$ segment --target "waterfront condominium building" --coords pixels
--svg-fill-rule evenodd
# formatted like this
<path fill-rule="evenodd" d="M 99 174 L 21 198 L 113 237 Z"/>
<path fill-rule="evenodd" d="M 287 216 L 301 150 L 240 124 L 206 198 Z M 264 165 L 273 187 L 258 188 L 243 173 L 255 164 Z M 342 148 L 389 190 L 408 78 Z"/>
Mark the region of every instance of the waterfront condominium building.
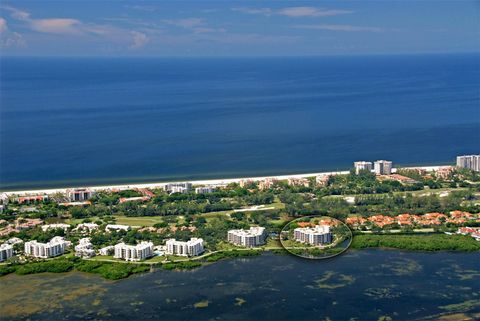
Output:
<path fill-rule="evenodd" d="M 456 165 L 460 168 L 466 168 L 475 171 L 480 171 L 480 155 L 465 155 L 461 156 L 457 156 Z"/>
<path fill-rule="evenodd" d="M 89 238 L 82 238 L 81 240 L 80 238 L 78 245 L 75 246 L 75 256 L 87 258 L 95 256 L 95 252 Z"/>
<path fill-rule="evenodd" d="M 192 184 L 188 182 L 183 182 L 185 183 L 174 183 L 166 184 L 164 187 L 165 191 L 171 194 L 176 193 L 180 193 L 185 194 L 190 192 L 192 188 Z"/>
<path fill-rule="evenodd" d="M 25 254 L 30 256 L 42 258 L 46 258 L 58 256 L 63 254 L 68 243 L 61 237 L 58 236 L 53 238 L 49 242 L 45 243 L 41 243 L 36 241 L 37 240 L 27 242 L 24 244 L 24 248 Z"/>
<path fill-rule="evenodd" d="M 124 243 L 120 243 L 115 245 L 114 250 L 114 258 L 123 259 L 127 261 L 139 261 L 153 256 L 153 242 L 146 242 L 144 241 L 136 245 L 128 245 Z"/>
<path fill-rule="evenodd" d="M 393 165 L 392 161 L 380 160 L 378 160 L 374 162 L 374 172 L 378 175 L 389 175 L 392 173 L 392 169 Z"/>
<path fill-rule="evenodd" d="M 354 162 L 355 173 L 358 174 L 361 172 L 359 171 L 366 170 L 371 171 L 372 169 L 372 162 L 364 161 L 356 161 L 358 162 Z"/>
<path fill-rule="evenodd" d="M 331 243 L 333 236 L 328 225 L 317 225 L 313 227 L 299 228 L 294 229 L 294 237 L 295 241 L 303 243 L 307 243 L 315 246 L 325 244 Z"/>
<path fill-rule="evenodd" d="M 253 247 L 258 246 L 264 244 L 266 232 L 264 227 L 250 227 L 250 229 L 248 230 L 241 229 L 229 230 L 227 236 L 229 242 L 236 245 L 247 247 Z"/>
<path fill-rule="evenodd" d="M 0 245 L 0 262 L 4 261 L 12 257 L 13 255 L 13 246 L 5 243 L 5 244 Z"/>
<path fill-rule="evenodd" d="M 199 238 L 191 238 L 188 242 L 181 241 L 177 241 L 174 239 L 170 239 L 166 241 L 166 253 L 170 255 L 187 256 L 195 256 L 199 255 L 204 252 L 203 239 Z"/>
<path fill-rule="evenodd" d="M 69 201 L 76 202 L 85 201 L 89 199 L 93 196 L 93 192 L 90 189 L 86 188 L 77 188 L 75 189 L 68 189 L 66 192 L 67 197 L 71 200 Z"/>

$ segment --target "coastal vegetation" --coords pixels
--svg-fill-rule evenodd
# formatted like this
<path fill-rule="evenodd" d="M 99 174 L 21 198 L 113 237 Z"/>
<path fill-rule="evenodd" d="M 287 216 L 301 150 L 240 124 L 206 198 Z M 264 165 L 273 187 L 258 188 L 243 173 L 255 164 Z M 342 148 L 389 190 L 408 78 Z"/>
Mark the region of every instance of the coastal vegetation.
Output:
<path fill-rule="evenodd" d="M 241 250 L 221 251 L 213 254 L 204 259 L 208 262 L 214 262 L 227 258 L 232 258 L 247 257 L 256 256 L 261 254 L 261 250 L 252 249 L 250 250 Z"/>
<path fill-rule="evenodd" d="M 480 251 L 480 242 L 474 240 L 472 237 L 461 235 L 432 234 L 424 235 L 400 235 L 384 234 L 380 235 L 376 234 L 358 234 L 354 236 L 351 246 L 354 249 L 377 248 L 389 248 L 416 251 Z"/>
<path fill-rule="evenodd" d="M 107 279 L 114 280 L 126 278 L 131 275 L 139 273 L 148 272 L 150 269 L 149 265 L 141 264 L 115 263 L 111 262 L 105 262 L 93 261 L 81 260 L 74 266 L 78 271 L 90 273 L 98 274 Z"/>
<path fill-rule="evenodd" d="M 68 259 L 59 259 L 37 262 L 32 262 L 24 264 L 14 266 L 15 268 L 15 273 L 20 275 L 42 273 L 47 272 L 56 273 L 60 273 L 72 271 L 74 267 L 74 262 Z"/>
<path fill-rule="evenodd" d="M 49 272 L 50 273 L 62 273 L 74 270 L 90 273 L 98 274 L 107 279 L 114 280 L 125 278 L 133 274 L 145 272 L 149 271 L 150 267 L 144 264 L 135 264 L 108 262 L 104 262 L 84 260 L 77 258 L 59 258 L 57 259 L 47 260 L 35 262 L 30 262 L 21 264 L 3 265 L 0 266 L 0 276 L 11 273 L 15 273 L 21 275 L 41 273 Z"/>
<path fill-rule="evenodd" d="M 165 263 L 161 265 L 162 268 L 166 270 L 184 270 L 193 269 L 202 266 L 202 263 L 197 261 L 182 261 L 180 262 L 175 262 Z"/>

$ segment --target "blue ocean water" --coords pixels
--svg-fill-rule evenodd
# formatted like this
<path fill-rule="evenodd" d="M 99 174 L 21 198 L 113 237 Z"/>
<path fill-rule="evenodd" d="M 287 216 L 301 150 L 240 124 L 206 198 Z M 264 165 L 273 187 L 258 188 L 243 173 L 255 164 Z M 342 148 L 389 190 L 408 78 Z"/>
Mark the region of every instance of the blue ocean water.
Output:
<path fill-rule="evenodd" d="M 2 58 L 0 62 L 1 75 L 0 82 L 0 189 L 14 189 L 38 187 L 261 175 L 347 169 L 354 160 L 386 158 L 403 165 L 435 164 L 452 163 L 457 154 L 480 152 L 480 56 L 476 54 L 430 55 L 284 58 Z"/>

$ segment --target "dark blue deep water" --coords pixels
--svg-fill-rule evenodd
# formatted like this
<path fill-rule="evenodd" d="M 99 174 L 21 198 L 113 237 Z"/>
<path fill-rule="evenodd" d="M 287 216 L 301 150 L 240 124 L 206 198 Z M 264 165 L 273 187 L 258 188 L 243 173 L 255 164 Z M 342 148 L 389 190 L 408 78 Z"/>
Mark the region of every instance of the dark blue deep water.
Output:
<path fill-rule="evenodd" d="M 247 176 L 345 169 L 355 160 L 386 158 L 403 165 L 451 163 L 457 154 L 478 153 L 480 149 L 480 110 L 479 103 L 480 55 L 413 55 L 409 56 L 365 56 L 361 57 L 178 59 L 128 58 L 1 58 L 0 188 L 5 189 L 181 179 Z"/>

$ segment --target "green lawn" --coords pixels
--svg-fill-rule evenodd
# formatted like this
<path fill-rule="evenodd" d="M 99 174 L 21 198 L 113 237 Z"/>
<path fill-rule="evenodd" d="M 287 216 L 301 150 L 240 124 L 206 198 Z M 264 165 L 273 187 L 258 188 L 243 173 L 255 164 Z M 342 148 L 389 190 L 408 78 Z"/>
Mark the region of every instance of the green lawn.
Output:
<path fill-rule="evenodd" d="M 134 226 L 153 226 L 154 224 L 163 222 L 163 216 L 155 216 L 137 217 L 115 216 L 116 220 L 116 224 Z"/>

